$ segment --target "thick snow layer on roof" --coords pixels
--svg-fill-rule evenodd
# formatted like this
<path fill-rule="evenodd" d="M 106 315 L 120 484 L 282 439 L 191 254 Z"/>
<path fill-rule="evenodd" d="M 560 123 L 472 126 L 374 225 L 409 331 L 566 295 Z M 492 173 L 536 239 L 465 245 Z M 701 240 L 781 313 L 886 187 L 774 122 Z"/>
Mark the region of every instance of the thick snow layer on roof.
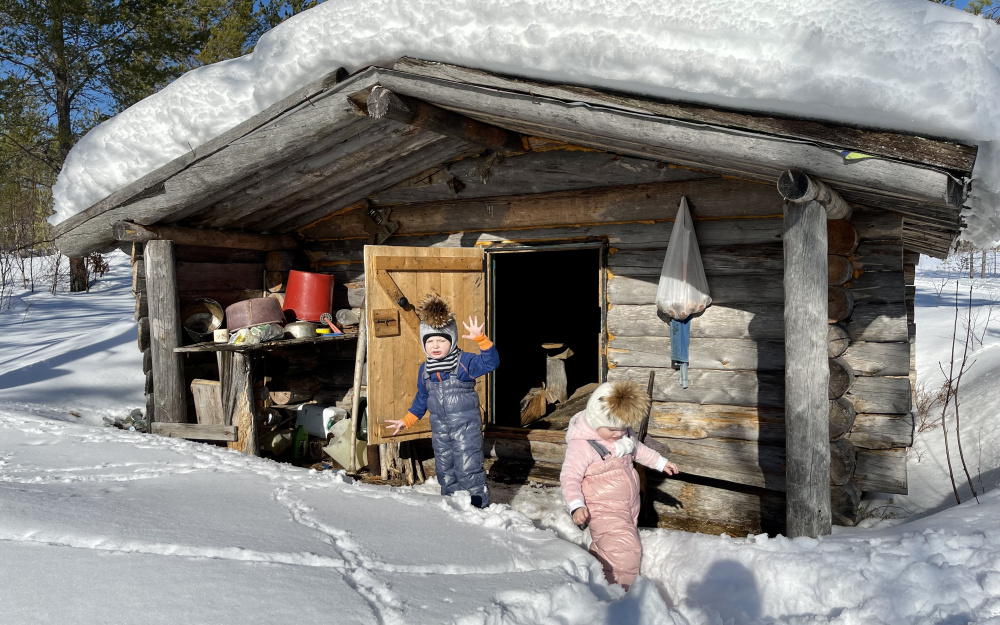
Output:
<path fill-rule="evenodd" d="M 345 0 L 325 3 L 286 21 L 262 37 L 252 55 L 197 69 L 91 131 L 70 153 L 54 190 L 56 214 L 50 219 L 56 224 L 208 140 L 340 65 L 352 70 L 407 55 L 529 77 L 596 86 L 656 96 L 905 131 L 980 144 L 966 237 L 981 244 L 1000 237 L 1000 29 L 990 21 L 922 0 L 762 0 L 685 2 L 654 0 L 494 0 L 455 0 L 445 4 L 424 0 Z"/>

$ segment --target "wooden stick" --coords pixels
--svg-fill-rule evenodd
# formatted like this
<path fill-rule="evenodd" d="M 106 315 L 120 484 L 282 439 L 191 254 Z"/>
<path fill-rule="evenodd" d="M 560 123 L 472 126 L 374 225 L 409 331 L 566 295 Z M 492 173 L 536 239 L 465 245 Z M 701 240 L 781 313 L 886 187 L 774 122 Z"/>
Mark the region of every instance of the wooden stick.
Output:
<path fill-rule="evenodd" d="M 380 476 L 383 481 L 388 480 L 388 443 L 379 444 Z"/>
<path fill-rule="evenodd" d="M 355 449 L 360 406 L 360 390 L 364 365 L 366 360 L 367 320 L 366 304 L 363 300 L 361 307 L 362 311 L 361 320 L 359 324 L 355 362 L 353 388 L 350 431 L 351 454 L 348 472 L 353 473 L 357 471 Z"/>

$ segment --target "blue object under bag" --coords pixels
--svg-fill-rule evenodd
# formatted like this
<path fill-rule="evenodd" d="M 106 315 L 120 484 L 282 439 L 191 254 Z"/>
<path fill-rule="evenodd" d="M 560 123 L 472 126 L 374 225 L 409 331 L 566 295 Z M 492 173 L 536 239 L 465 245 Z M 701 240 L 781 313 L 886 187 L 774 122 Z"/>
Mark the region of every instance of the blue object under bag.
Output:
<path fill-rule="evenodd" d="M 680 369 L 680 381 L 682 388 L 688 388 L 688 383 L 687 372 L 689 360 L 690 326 L 690 317 L 683 320 L 671 319 L 670 324 L 671 352 L 671 366 L 675 369 Z"/>

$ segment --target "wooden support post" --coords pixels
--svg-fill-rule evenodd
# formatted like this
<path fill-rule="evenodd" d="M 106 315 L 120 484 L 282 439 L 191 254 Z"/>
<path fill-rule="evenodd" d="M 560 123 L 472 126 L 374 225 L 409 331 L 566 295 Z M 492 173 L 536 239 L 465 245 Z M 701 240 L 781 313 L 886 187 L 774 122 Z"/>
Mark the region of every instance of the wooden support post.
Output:
<path fill-rule="evenodd" d="M 375 86 L 367 98 L 367 111 L 369 116 L 378 119 L 385 118 L 445 136 L 462 140 L 491 149 L 505 155 L 520 154 L 528 151 L 527 142 L 518 134 L 499 127 L 483 123 L 422 101 L 397 94 L 381 86 Z"/>
<path fill-rule="evenodd" d="M 277 251 L 297 248 L 297 240 L 292 236 L 275 234 L 267 235 L 211 229 L 202 229 L 160 225 L 145 226 L 126 221 L 114 223 L 113 230 L 114 237 L 119 241 L 142 242 L 150 242 L 160 240 L 169 240 L 181 245 L 239 249 L 262 251 Z"/>
<path fill-rule="evenodd" d="M 174 243 L 170 241 L 151 241 L 145 246 L 144 259 L 146 278 L 146 288 L 149 301 L 149 322 L 156 421 L 171 423 L 185 423 L 187 419 L 186 409 L 187 405 L 183 355 L 174 352 L 175 348 L 181 346 L 182 340 L 178 294 L 176 288 L 176 265 L 174 255 Z"/>
<path fill-rule="evenodd" d="M 356 449 L 357 439 L 357 429 L 359 421 L 360 399 L 360 390 L 366 356 L 366 324 L 367 315 L 362 305 L 362 321 L 359 325 L 354 373 L 350 431 L 350 450 Z M 356 454 L 352 452 L 348 469 L 351 474 L 357 471 Z"/>
<path fill-rule="evenodd" d="M 785 205 L 784 221 L 785 361 L 786 485 L 786 529 L 788 537 L 827 535 L 831 530 L 830 452 L 828 391 L 830 374 L 828 359 L 827 266 L 827 213 L 823 205 L 815 201 L 800 203 L 788 201 Z"/>
<path fill-rule="evenodd" d="M 255 402 L 253 383 L 253 370 L 251 358 L 247 352 L 220 352 L 220 376 L 223 412 L 225 424 L 237 426 L 237 440 L 229 443 L 229 448 L 252 455 L 259 455 Z"/>

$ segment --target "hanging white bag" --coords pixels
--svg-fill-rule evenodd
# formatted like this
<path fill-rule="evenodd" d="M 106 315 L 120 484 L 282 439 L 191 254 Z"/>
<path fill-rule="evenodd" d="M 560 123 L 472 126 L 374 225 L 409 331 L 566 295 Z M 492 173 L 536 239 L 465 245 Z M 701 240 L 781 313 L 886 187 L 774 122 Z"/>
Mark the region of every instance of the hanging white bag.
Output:
<path fill-rule="evenodd" d="M 659 311 L 677 320 L 683 320 L 704 310 L 712 301 L 686 197 L 682 197 L 672 231 L 660 276 L 655 302 Z"/>

